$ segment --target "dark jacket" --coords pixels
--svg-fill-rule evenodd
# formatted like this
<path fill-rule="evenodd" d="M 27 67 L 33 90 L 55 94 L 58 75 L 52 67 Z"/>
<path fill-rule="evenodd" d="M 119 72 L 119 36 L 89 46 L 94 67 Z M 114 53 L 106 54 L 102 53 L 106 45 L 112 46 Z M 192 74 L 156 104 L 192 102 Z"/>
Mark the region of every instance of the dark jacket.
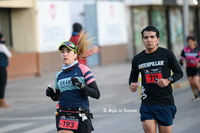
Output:
<path fill-rule="evenodd" d="M 8 65 L 8 59 L 4 53 L 2 52 L 0 52 L 0 67 L 7 67 Z M 0 45 L 5 45 L 4 42 L 0 41 Z"/>

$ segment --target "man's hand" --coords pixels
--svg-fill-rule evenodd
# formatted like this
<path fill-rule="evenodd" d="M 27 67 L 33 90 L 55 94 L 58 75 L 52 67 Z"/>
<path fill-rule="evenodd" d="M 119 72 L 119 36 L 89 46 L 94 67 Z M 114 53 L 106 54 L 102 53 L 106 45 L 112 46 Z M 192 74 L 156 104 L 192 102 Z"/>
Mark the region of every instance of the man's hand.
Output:
<path fill-rule="evenodd" d="M 158 79 L 158 80 L 154 82 L 156 84 L 162 88 L 167 87 L 165 86 L 169 86 L 168 85 L 171 81 L 168 79 Z"/>
<path fill-rule="evenodd" d="M 50 87 L 49 86 L 46 90 L 46 96 L 50 97 L 54 97 L 55 95 L 54 90 Z"/>
<path fill-rule="evenodd" d="M 130 88 L 132 92 L 136 92 L 139 86 L 138 83 L 133 83 L 133 81 L 130 85 Z"/>

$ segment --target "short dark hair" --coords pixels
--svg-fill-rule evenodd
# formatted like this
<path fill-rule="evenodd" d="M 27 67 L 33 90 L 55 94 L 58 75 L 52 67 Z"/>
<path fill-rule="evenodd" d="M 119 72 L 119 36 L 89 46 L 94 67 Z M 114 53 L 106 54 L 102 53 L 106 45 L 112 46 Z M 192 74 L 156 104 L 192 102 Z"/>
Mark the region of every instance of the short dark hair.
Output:
<path fill-rule="evenodd" d="M 191 40 L 195 41 L 195 38 L 192 36 L 188 36 L 186 40 L 187 41 L 191 39 Z"/>
<path fill-rule="evenodd" d="M 73 27 L 73 32 L 80 32 L 82 29 L 82 25 L 79 23 L 74 23 L 72 27 Z"/>
<path fill-rule="evenodd" d="M 145 27 L 141 32 L 142 36 L 143 39 L 143 35 L 144 31 L 151 31 L 156 32 L 156 37 L 159 38 L 159 30 L 153 26 L 149 26 Z"/>

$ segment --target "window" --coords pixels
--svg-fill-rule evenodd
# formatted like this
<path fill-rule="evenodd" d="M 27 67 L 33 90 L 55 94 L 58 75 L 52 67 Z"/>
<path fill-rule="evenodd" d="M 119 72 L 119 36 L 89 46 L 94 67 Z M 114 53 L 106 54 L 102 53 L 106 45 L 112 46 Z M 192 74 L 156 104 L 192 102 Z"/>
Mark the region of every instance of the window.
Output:
<path fill-rule="evenodd" d="M 0 8 L 0 31 L 3 35 L 4 39 L 6 43 L 5 43 L 8 48 L 11 49 L 12 47 L 11 31 L 11 19 L 10 15 L 11 9 L 7 8 Z"/>

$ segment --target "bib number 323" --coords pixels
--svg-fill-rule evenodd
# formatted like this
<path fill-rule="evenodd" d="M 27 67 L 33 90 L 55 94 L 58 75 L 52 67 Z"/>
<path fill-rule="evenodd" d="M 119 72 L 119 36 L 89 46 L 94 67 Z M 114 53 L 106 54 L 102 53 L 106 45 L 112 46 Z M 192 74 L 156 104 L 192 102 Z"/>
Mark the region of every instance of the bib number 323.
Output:
<path fill-rule="evenodd" d="M 146 69 L 144 70 L 145 74 L 146 83 L 154 83 L 156 78 L 159 79 L 163 78 L 162 77 L 162 73 L 161 68 L 156 68 L 152 69 Z"/>

